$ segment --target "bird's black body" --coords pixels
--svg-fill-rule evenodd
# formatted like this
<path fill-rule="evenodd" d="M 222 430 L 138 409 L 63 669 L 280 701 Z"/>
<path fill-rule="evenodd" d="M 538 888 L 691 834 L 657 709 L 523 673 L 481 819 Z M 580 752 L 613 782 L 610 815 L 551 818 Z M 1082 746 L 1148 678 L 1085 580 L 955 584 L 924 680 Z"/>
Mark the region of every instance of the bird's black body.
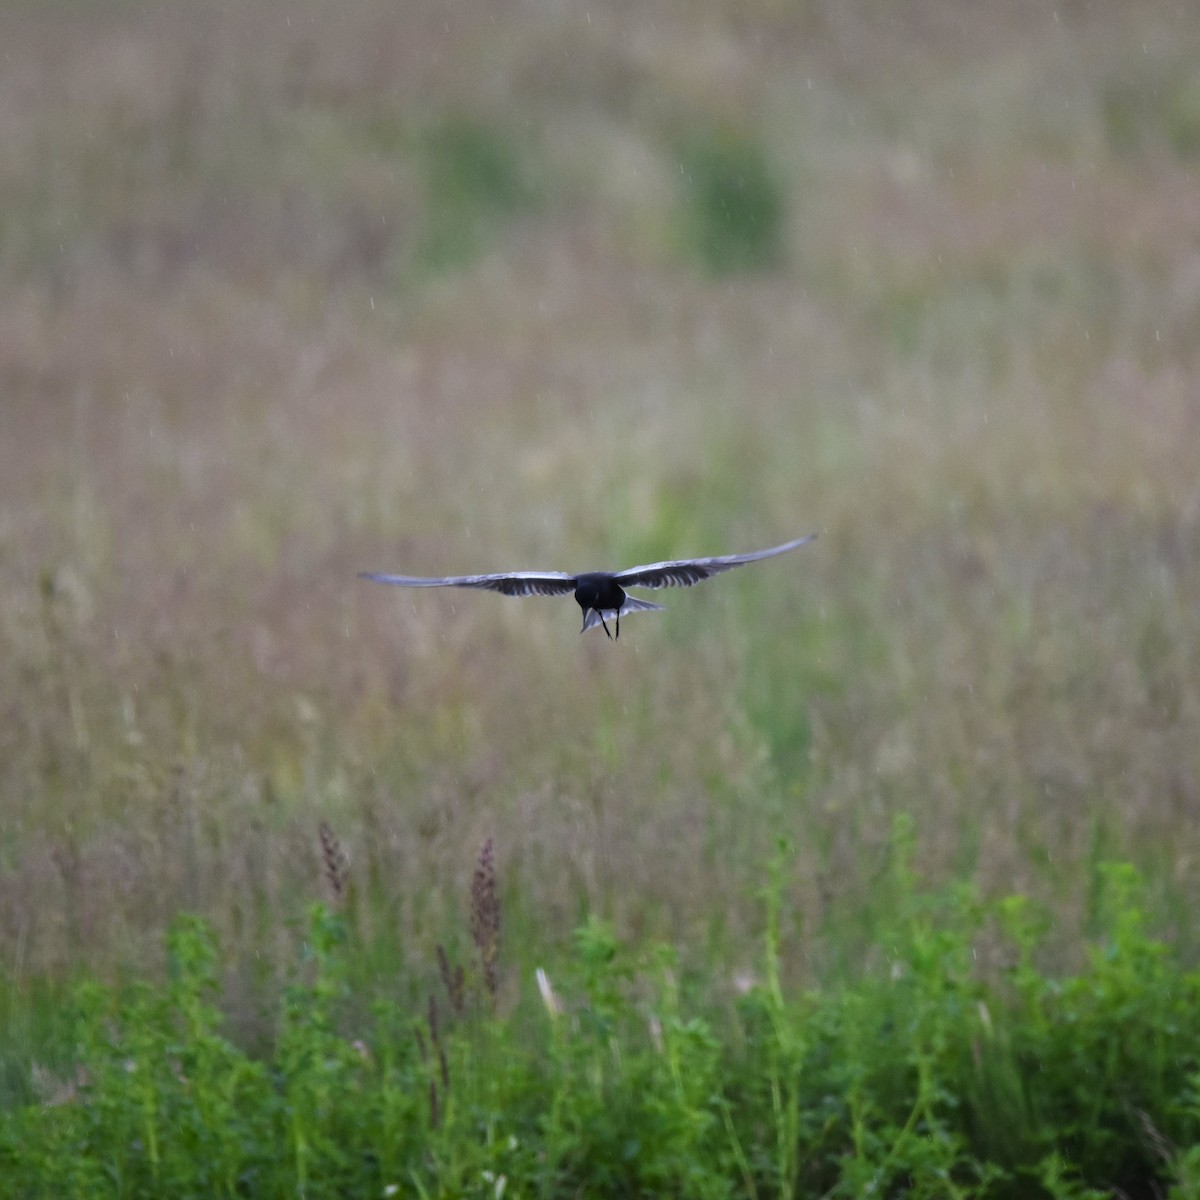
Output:
<path fill-rule="evenodd" d="M 617 574 L 605 572 L 588 572 L 575 577 L 573 581 L 575 585 L 574 595 L 583 612 L 583 624 L 581 633 L 597 624 L 601 625 L 610 638 L 619 637 L 621 614 L 639 611 L 662 611 L 664 606 L 629 596 L 619 582 Z M 605 620 L 606 616 L 615 619 L 615 635 L 610 633 Z"/>
<path fill-rule="evenodd" d="M 655 589 L 678 586 L 691 586 L 714 575 L 747 563 L 777 556 L 811 541 L 817 535 L 811 535 L 765 550 L 747 554 L 661 562 L 614 572 L 588 572 L 574 576 L 559 572 L 533 572 L 447 577 L 414 577 L 363 572 L 360 577 L 392 585 L 412 587 L 458 587 L 490 590 L 512 596 L 573 594 L 584 613 L 583 632 L 599 623 L 611 639 L 605 616 L 614 616 L 618 638 L 621 612 L 661 610 L 663 606 L 627 595 L 625 587 Z"/>
<path fill-rule="evenodd" d="M 626 596 L 625 592 L 616 581 L 614 574 L 605 572 L 589 572 L 577 576 L 575 580 L 575 597 L 583 608 L 604 609 L 619 609 Z"/>
<path fill-rule="evenodd" d="M 601 614 L 600 620 L 607 634 L 609 630 L 603 619 L 604 611 L 616 611 L 616 634 L 619 638 L 620 611 L 628 598 L 622 587 L 617 583 L 613 574 L 602 572 L 590 572 L 577 576 L 574 595 L 584 613 L 585 627 L 589 611 L 594 611 Z"/>

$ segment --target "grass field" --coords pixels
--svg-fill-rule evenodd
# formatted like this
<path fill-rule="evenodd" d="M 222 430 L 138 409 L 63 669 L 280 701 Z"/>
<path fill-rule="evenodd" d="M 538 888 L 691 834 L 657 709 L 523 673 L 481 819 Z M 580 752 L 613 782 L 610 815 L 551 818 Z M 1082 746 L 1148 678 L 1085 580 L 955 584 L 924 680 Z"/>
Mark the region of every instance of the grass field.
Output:
<path fill-rule="evenodd" d="M 496 1018 L 526 1027 L 536 966 L 572 960 L 578 929 L 598 920 L 636 960 L 664 949 L 718 1038 L 738 991 L 764 980 L 764 889 L 776 863 L 773 969 L 788 996 L 886 975 L 897 913 L 919 895 L 1025 896 L 1046 915 L 1034 956 L 1045 977 L 1080 978 L 1119 923 L 1106 907 L 1113 862 L 1135 867 L 1146 934 L 1186 973 L 1200 948 L 1200 11 L 1174 4 L 824 0 L 567 5 L 197 0 L 15 2 L 0 12 L 0 930 L 3 1090 L 11 1104 L 35 1097 L 31 1063 L 67 1059 L 56 1014 L 78 981 L 162 980 L 166 931 L 179 914 L 201 915 L 221 948 L 212 969 L 231 1038 L 251 1054 L 276 1043 L 280 995 L 306 943 L 310 903 L 328 894 L 317 827 L 325 821 L 349 864 L 336 914 L 354 990 L 422 1008 L 439 975 L 435 946 L 470 957 L 467 899 L 481 846 L 492 838 L 504 925 Z M 574 602 L 381 589 L 356 579 L 359 569 L 435 574 L 525 568 L 578 570 L 763 547 L 816 530 L 813 546 L 666 599 L 668 612 L 631 619 L 617 644 L 580 628 Z M 1004 939 L 951 918 L 994 982 Z"/>

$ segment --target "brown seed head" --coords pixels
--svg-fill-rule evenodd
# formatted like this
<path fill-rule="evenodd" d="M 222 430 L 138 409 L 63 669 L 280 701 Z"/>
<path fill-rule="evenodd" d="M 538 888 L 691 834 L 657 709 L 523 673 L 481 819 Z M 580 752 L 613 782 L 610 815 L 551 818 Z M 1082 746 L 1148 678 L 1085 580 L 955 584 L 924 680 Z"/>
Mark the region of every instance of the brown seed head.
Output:
<path fill-rule="evenodd" d="M 501 924 L 500 906 L 497 892 L 493 841 L 489 836 L 481 851 L 471 884 L 471 928 L 472 938 L 479 954 L 485 986 L 494 1006 L 498 990 L 497 969 L 498 946 Z"/>
<path fill-rule="evenodd" d="M 348 859 L 335 833 L 327 822 L 322 821 L 319 826 L 319 835 L 324 873 L 334 901 L 339 903 L 344 896 L 349 868 Z"/>

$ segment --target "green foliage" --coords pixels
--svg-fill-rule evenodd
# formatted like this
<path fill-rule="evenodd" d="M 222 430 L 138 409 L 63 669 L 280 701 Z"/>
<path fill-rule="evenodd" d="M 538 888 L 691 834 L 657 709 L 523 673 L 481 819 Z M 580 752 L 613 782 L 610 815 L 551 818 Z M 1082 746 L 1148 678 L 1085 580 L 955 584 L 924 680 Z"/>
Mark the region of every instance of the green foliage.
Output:
<path fill-rule="evenodd" d="M 532 203 L 535 196 L 529 173 L 514 139 L 502 131 L 475 120 L 454 117 L 433 126 L 422 139 L 421 154 L 426 192 L 425 230 L 417 258 L 428 269 L 438 270 L 459 267 L 480 253 L 499 229 Z"/>
<path fill-rule="evenodd" d="M 686 248 L 704 270 L 718 276 L 779 266 L 784 256 L 785 195 L 760 144 L 747 136 L 723 130 L 696 134 L 684 142 L 679 155 L 683 184 L 683 223 Z"/>
<path fill-rule="evenodd" d="M 580 927 L 573 952 L 541 981 L 540 1015 L 522 1003 L 508 1013 L 464 1004 L 449 974 L 448 995 L 412 1015 L 391 998 L 355 1008 L 345 982 L 354 947 L 339 916 L 320 904 L 310 908 L 295 979 L 282 999 L 273 1049 L 259 1061 L 223 1036 L 216 1000 L 221 960 L 208 927 L 192 917 L 176 922 L 169 940 L 169 977 L 163 985 L 79 986 L 73 1000 L 73 1053 L 83 1085 L 63 1104 L 13 1104 L 0 1113 L 0 1196 L 421 1196 L 588 1195 L 1026 1197 L 1076 1198 L 1157 1188 L 1181 1199 L 1197 1195 L 1200 1094 L 1200 980 L 1145 928 L 1139 876 L 1125 865 L 1104 866 L 1096 934 L 1078 975 L 1047 977 L 1035 965 L 1048 926 L 1020 896 L 985 904 L 971 889 L 923 890 L 912 871 L 912 832 L 902 820 L 894 833 L 892 917 L 881 931 L 875 966 L 837 988 L 789 995 L 780 976 L 781 912 L 791 849 L 782 843 L 767 872 L 761 980 L 738 1001 L 732 1022 L 685 980 L 674 950 L 660 944 L 635 955 L 595 917 Z M 990 944 L 1010 965 L 998 973 L 980 968 L 979 951 Z"/>
<path fill-rule="evenodd" d="M 1185 161 L 1194 160 L 1200 152 L 1200 74 L 1191 58 L 1156 71 L 1127 74 L 1111 82 L 1104 90 L 1101 103 L 1109 144 L 1119 154 L 1140 156 L 1166 151 Z"/>

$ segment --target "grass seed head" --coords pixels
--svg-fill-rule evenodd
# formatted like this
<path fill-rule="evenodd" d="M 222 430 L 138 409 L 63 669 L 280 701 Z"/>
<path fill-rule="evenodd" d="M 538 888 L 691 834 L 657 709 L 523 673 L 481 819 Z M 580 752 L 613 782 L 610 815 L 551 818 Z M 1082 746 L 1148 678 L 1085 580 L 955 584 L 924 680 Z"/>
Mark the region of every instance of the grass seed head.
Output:
<path fill-rule="evenodd" d="M 319 836 L 324 874 L 334 901 L 339 902 L 344 898 L 349 869 L 348 859 L 335 833 L 327 822 L 322 821 L 319 826 Z"/>
<path fill-rule="evenodd" d="M 494 1006 L 498 990 L 497 961 L 501 921 L 500 906 L 497 891 L 493 841 L 489 836 L 481 850 L 471 885 L 471 928 L 472 938 L 479 955 L 485 987 Z"/>
<path fill-rule="evenodd" d="M 436 948 L 436 952 L 440 975 L 453 1011 L 456 1016 L 462 1016 L 465 1004 L 465 983 L 463 967 L 459 964 L 451 964 L 443 944 L 439 943 Z"/>

